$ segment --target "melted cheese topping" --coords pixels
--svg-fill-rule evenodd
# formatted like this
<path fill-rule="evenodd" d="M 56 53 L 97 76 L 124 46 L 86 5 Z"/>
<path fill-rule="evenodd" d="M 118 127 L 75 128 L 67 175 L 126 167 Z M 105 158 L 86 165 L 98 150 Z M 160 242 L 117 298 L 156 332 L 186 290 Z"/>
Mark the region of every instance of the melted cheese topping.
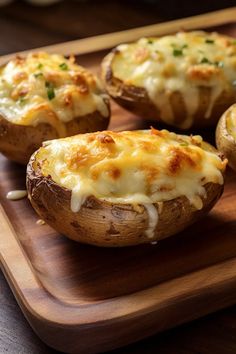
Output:
<path fill-rule="evenodd" d="M 186 110 L 186 120 L 180 124 L 174 124 L 184 129 L 190 128 L 193 122 L 193 118 L 200 104 L 199 97 L 199 87 L 208 87 L 211 91 L 209 102 L 204 117 L 206 119 L 210 118 L 215 102 L 224 90 L 229 91 L 235 90 L 235 99 L 236 97 L 236 91 L 235 87 L 236 79 L 236 40 L 216 33 L 208 33 L 200 31 L 194 32 L 180 32 L 175 35 L 171 35 L 160 38 L 143 38 L 134 43 L 122 45 L 118 46 L 112 62 L 112 68 L 113 76 L 121 80 L 127 85 L 132 85 L 145 88 L 150 98 L 160 111 L 160 118 L 168 124 L 173 124 L 175 117 L 170 100 L 171 93 L 178 92 L 182 95 Z"/>
<path fill-rule="evenodd" d="M 236 140 L 236 104 L 232 106 L 231 106 L 229 110 L 225 113 L 227 114 L 226 119 L 226 127 L 229 134 Z"/>
<path fill-rule="evenodd" d="M 8 120 L 16 124 L 25 125 L 31 125 L 35 126 L 40 123 L 46 122 L 57 128 L 60 136 L 65 136 L 64 124 L 78 117 L 83 116 L 98 111 L 104 116 L 107 117 L 109 113 L 104 94 L 96 77 L 83 68 L 74 63 L 74 58 L 66 59 L 63 55 L 50 54 L 43 52 L 38 53 L 30 53 L 27 57 L 23 58 L 18 56 L 0 69 L 0 113 Z"/>
<path fill-rule="evenodd" d="M 141 131 L 135 131 L 113 132 L 109 131 L 85 134 L 63 139 L 48 141 L 38 150 L 34 164 L 35 170 L 39 164 L 43 175 L 48 176 L 59 185 L 72 191 L 71 208 L 76 213 L 89 195 L 113 203 L 132 204 L 143 204 L 149 216 L 149 224 L 146 236 L 151 237 L 158 221 L 158 214 L 151 205 L 158 202 L 158 210 L 162 208 L 162 201 L 170 200 L 184 195 L 198 209 L 202 209 L 202 198 L 206 197 L 205 184 L 209 182 L 223 184 L 223 178 L 222 173 L 225 169 L 226 161 L 222 161 L 214 149 L 202 141 L 201 136 L 191 136 L 177 135 L 166 130 L 159 131 L 152 128 L 151 130 Z"/>

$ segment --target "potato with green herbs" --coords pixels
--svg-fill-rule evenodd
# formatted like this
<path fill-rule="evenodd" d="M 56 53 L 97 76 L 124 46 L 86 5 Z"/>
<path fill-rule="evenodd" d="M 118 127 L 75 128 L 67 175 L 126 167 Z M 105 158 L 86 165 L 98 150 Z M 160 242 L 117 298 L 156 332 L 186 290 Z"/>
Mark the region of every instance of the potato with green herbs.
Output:
<path fill-rule="evenodd" d="M 26 165 L 32 153 L 40 147 L 43 141 L 51 139 L 64 137 L 82 133 L 104 129 L 108 126 L 110 113 L 108 98 L 101 89 L 98 79 L 92 74 L 75 63 L 73 57 L 67 59 L 61 55 L 40 52 L 29 54 L 25 57 L 18 56 L 0 68 L 0 151 L 10 159 Z"/>
<path fill-rule="evenodd" d="M 222 113 L 232 104 L 236 101 L 236 39 L 216 33 L 208 33 L 201 31 L 193 32 L 183 32 L 158 38 L 143 38 L 133 43 L 120 45 L 105 57 L 102 64 L 102 76 L 108 93 L 120 105 L 146 119 L 163 122 L 168 125 L 182 129 L 199 128 L 215 126 Z"/>

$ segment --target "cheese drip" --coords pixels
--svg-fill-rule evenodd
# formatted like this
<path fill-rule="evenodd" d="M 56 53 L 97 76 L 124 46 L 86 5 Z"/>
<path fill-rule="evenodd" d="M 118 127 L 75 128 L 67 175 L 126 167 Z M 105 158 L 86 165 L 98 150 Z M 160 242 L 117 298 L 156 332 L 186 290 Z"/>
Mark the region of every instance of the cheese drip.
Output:
<path fill-rule="evenodd" d="M 224 91 L 228 92 L 232 92 L 236 77 L 236 48 L 235 39 L 215 33 L 208 33 L 201 31 L 194 32 L 180 32 L 175 35 L 171 35 L 160 38 L 143 38 L 134 43 L 118 46 L 111 64 L 113 76 L 123 81 L 125 85 L 133 85 L 139 87 L 145 88 L 151 100 L 159 110 L 160 118 L 165 122 L 169 124 L 173 124 L 183 129 L 188 129 L 192 126 L 194 118 L 200 103 L 199 93 L 201 88 L 209 88 L 210 96 L 205 113 L 202 118 L 208 119 L 211 117 L 213 108 L 217 100 Z M 185 119 L 178 121 L 176 119 L 172 101 L 176 93 L 181 95 L 186 110 Z"/>
<path fill-rule="evenodd" d="M 71 208 L 73 212 L 78 212 L 88 196 L 92 196 L 111 203 L 132 204 L 143 204 L 149 216 L 149 223 L 146 234 L 151 238 L 158 222 L 158 212 L 152 204 L 159 203 L 160 209 L 163 201 L 171 200 L 184 195 L 196 209 L 202 209 L 202 199 L 206 197 L 205 184 L 210 183 L 223 184 L 223 173 L 226 164 L 209 145 L 203 142 L 201 136 L 194 136 L 190 137 L 171 133 L 166 130 L 158 131 L 154 129 L 150 131 L 114 132 L 109 131 L 78 135 L 73 137 L 45 142 L 35 156 L 44 176 L 50 175 L 53 181 L 61 186 L 71 190 Z"/>
<path fill-rule="evenodd" d="M 7 193 L 6 198 L 10 200 L 19 200 L 25 198 L 27 195 L 27 191 L 25 190 L 12 190 Z"/>
<path fill-rule="evenodd" d="M 156 207 L 152 204 L 144 204 L 144 206 L 147 212 L 148 216 L 148 227 L 145 232 L 146 236 L 149 238 L 153 238 L 155 235 L 155 231 L 158 221 L 158 213 Z"/>

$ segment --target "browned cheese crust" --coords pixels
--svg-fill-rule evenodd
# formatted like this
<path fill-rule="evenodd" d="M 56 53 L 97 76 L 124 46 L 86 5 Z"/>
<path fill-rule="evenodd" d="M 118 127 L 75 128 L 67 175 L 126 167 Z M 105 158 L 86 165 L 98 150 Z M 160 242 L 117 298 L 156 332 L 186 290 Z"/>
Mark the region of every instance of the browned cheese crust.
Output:
<path fill-rule="evenodd" d="M 46 177 L 42 175 L 39 163 L 35 171 L 33 164 L 38 155 L 34 154 L 31 158 L 27 168 L 27 187 L 31 203 L 34 208 L 40 217 L 56 230 L 73 240 L 88 244 L 105 247 L 115 247 L 128 246 L 148 243 L 168 237 L 181 231 L 201 217 L 205 215 L 215 204 L 220 197 L 223 191 L 223 185 L 209 183 L 205 185 L 207 197 L 202 199 L 203 205 L 202 210 L 197 210 L 192 206 L 187 198 L 183 196 L 169 201 L 161 202 L 154 204 L 158 212 L 159 219 L 154 234 L 154 238 L 148 238 L 145 232 L 148 227 L 148 215 L 144 205 L 120 204 L 115 204 L 105 201 L 100 200 L 92 196 L 88 198 L 82 206 L 79 212 L 75 213 L 71 211 L 70 203 L 71 199 L 71 191 L 58 185 L 48 176 Z"/>

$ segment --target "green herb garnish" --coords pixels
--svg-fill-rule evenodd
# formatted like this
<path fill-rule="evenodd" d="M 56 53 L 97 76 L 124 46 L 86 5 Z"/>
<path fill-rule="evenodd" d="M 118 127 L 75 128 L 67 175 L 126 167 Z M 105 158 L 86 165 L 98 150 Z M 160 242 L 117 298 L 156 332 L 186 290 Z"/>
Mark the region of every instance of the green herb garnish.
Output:
<path fill-rule="evenodd" d="M 172 43 L 171 45 L 173 48 L 173 52 L 172 52 L 174 56 L 182 56 L 183 54 L 183 49 L 189 48 L 188 47 L 188 45 L 186 44 L 184 44 L 178 48 L 177 47 L 175 43 Z"/>
<path fill-rule="evenodd" d="M 186 142 L 182 142 L 181 141 L 180 146 L 187 146 L 190 145 Z"/>
<path fill-rule="evenodd" d="M 34 76 L 36 78 L 43 77 L 43 73 L 41 72 L 37 73 L 35 73 Z"/>
<path fill-rule="evenodd" d="M 26 103 L 26 99 L 24 97 L 20 97 L 19 99 L 19 103 L 20 105 L 24 105 Z"/>
<path fill-rule="evenodd" d="M 148 44 L 153 44 L 153 40 L 152 39 L 148 39 L 148 43 L 147 41 Z"/>
<path fill-rule="evenodd" d="M 37 67 L 38 69 L 42 69 L 43 68 L 43 64 L 41 63 L 39 63 Z"/>
<path fill-rule="evenodd" d="M 205 64 L 203 63 L 211 64 L 213 64 L 209 61 L 210 60 L 205 57 L 203 57 L 200 63 Z"/>
<path fill-rule="evenodd" d="M 177 57 L 178 56 L 182 56 L 183 54 L 183 53 L 182 49 L 178 49 L 174 48 L 173 51 L 173 55 Z"/>
<path fill-rule="evenodd" d="M 55 97 L 55 93 L 53 85 L 51 82 L 46 81 L 45 84 L 46 89 L 47 87 L 47 95 L 49 100 L 51 100 Z"/>
<path fill-rule="evenodd" d="M 68 66 L 64 61 L 63 63 L 59 64 L 60 69 L 65 71 L 68 70 Z"/>
<path fill-rule="evenodd" d="M 50 100 L 52 100 L 55 96 L 54 88 L 52 87 L 51 87 L 47 89 L 47 93 L 49 101 Z"/>
<path fill-rule="evenodd" d="M 231 42 L 233 43 L 231 44 L 236 45 L 236 39 Z"/>
<path fill-rule="evenodd" d="M 211 62 L 208 58 L 205 57 L 204 56 L 200 62 L 201 64 L 205 64 L 214 65 L 220 68 L 223 68 L 224 66 L 224 62 L 222 61 Z"/>
<path fill-rule="evenodd" d="M 215 42 L 215 41 L 211 39 L 207 39 L 206 38 L 205 43 L 210 44 L 214 44 Z"/>

